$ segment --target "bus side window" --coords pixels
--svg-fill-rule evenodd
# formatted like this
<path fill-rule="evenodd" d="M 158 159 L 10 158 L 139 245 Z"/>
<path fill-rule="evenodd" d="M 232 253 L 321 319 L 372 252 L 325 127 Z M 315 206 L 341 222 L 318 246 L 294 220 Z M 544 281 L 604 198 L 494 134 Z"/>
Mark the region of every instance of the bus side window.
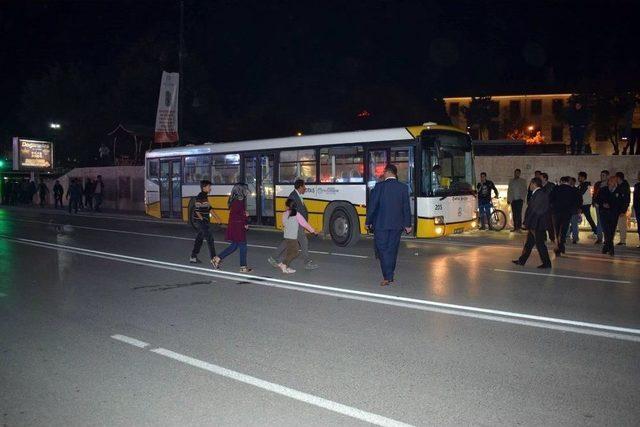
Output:
<path fill-rule="evenodd" d="M 155 159 L 149 159 L 147 162 L 147 179 L 155 183 L 159 183 L 159 160 Z"/>

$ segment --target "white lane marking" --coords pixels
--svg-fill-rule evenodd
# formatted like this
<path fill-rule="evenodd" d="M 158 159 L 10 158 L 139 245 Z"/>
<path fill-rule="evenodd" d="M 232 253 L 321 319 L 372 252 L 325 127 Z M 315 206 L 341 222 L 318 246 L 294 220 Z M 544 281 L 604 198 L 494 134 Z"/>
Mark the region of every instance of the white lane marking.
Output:
<path fill-rule="evenodd" d="M 319 285 L 261 276 L 207 269 L 200 267 L 194 267 L 173 263 L 98 251 L 20 238 L 14 238 L 1 236 L 5 239 L 28 245 L 70 252 L 78 254 L 140 265 L 220 278 L 230 280 L 235 280 L 239 277 L 253 284 L 287 289 L 362 301 L 454 315 L 526 326 L 625 340 L 629 341 L 640 342 L 640 329 L 601 324 L 498 310 L 426 300 L 341 288 Z"/>
<path fill-rule="evenodd" d="M 144 348 L 150 345 L 150 344 L 124 335 L 116 334 L 111 336 L 111 338 L 131 345 L 140 348 Z"/>
<path fill-rule="evenodd" d="M 494 269 L 494 271 L 499 272 L 520 274 L 529 275 L 564 278 L 591 281 L 605 282 L 627 284 L 633 283 L 631 281 L 602 278 L 579 276 L 563 275 L 559 274 L 549 273 L 542 273 L 522 271 L 512 270 L 498 269 Z"/>
<path fill-rule="evenodd" d="M 190 238 L 170 235 L 166 235 L 154 233 L 146 233 L 123 230 L 111 229 L 78 225 L 69 224 L 71 227 L 81 229 L 96 231 L 100 231 L 149 237 L 166 238 L 180 240 L 193 241 L 195 238 Z M 330 255 L 348 257 L 366 259 L 370 256 L 322 251 L 309 250 L 310 253 L 325 255 Z M 65 224 L 53 223 L 44 221 L 20 219 L 12 219 L 13 221 L 42 224 L 54 226 L 61 226 Z M 272 246 L 253 244 L 248 244 L 249 247 L 267 249 L 277 249 L 277 246 Z M 228 245 L 231 243 L 224 241 L 217 241 L 214 243 Z"/>
<path fill-rule="evenodd" d="M 149 351 L 194 367 L 205 370 L 214 374 L 296 400 L 376 425 L 388 427 L 401 427 L 410 425 L 399 421 L 339 403 L 307 393 L 232 370 L 210 363 L 162 348 L 156 348 Z"/>

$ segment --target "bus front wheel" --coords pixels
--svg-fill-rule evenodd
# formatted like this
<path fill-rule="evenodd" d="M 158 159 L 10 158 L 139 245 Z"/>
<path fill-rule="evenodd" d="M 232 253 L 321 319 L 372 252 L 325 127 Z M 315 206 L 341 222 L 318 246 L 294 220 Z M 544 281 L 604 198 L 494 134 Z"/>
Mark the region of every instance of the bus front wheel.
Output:
<path fill-rule="evenodd" d="M 329 231 L 332 239 L 336 245 L 343 247 L 348 247 L 354 245 L 359 239 L 360 235 L 357 217 L 353 211 L 345 207 L 339 206 L 332 213 L 329 222 Z"/>

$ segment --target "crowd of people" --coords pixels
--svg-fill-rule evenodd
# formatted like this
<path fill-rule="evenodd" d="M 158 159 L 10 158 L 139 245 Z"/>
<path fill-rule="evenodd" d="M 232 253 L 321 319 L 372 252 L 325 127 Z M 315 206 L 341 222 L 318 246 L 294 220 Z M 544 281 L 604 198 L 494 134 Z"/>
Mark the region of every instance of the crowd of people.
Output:
<path fill-rule="evenodd" d="M 37 194 L 37 202 L 40 207 L 46 207 L 49 195 L 53 194 L 53 200 L 54 208 L 64 208 L 65 192 L 63 187 L 59 180 L 56 179 L 51 191 L 42 178 L 37 185 L 34 180 L 25 179 L 21 180 L 10 180 L 6 181 L 4 190 L 2 203 L 8 205 L 33 205 Z M 66 199 L 69 212 L 73 212 L 77 213 L 80 210 L 92 210 L 100 213 L 103 201 L 104 189 L 104 183 L 100 174 L 95 180 L 86 179 L 84 185 L 79 178 L 71 178 L 69 185 L 66 192 Z"/>
<path fill-rule="evenodd" d="M 585 171 L 578 172 L 577 178 L 563 175 L 557 183 L 550 182 L 547 173 L 536 171 L 534 176 L 528 184 L 521 176 L 521 170 L 515 169 L 513 178 L 509 181 L 507 201 L 512 206 L 513 232 L 526 230 L 528 234 L 522 256 L 513 262 L 523 266 L 535 245 L 543 262 L 538 268 L 550 268 L 551 264 L 545 242 L 548 238 L 554 245 L 553 251 L 558 258 L 566 252 L 566 241 L 570 238 L 573 244 L 579 243 L 579 225 L 582 221 L 582 214 L 589 225 L 596 245 L 602 244 L 602 253 L 614 256 L 615 252 L 614 246 L 625 246 L 627 234 L 627 212 L 631 204 L 631 194 L 630 185 L 621 171 L 611 175 L 608 170 L 601 171 L 600 180 L 592 186 Z M 483 213 L 482 204 L 491 202 L 490 188 L 496 189 L 491 181 L 487 180 L 484 172 L 478 187 L 478 197 L 481 214 Z M 638 182 L 634 187 L 633 209 L 636 217 L 640 222 L 640 173 L 638 173 Z M 521 213 L 526 199 L 527 208 L 523 223 Z M 619 230 L 619 241 L 614 243 L 616 231 Z M 590 212 L 593 206 L 596 216 L 595 221 Z M 485 193 L 485 198 L 481 199 L 481 190 Z M 481 219 L 484 226 L 485 219 Z"/>

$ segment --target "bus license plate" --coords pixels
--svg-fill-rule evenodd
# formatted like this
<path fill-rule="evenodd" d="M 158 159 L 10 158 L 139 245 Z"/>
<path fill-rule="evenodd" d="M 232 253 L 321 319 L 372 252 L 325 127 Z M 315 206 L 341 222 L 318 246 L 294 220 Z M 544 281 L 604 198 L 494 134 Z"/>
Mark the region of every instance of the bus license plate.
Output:
<path fill-rule="evenodd" d="M 455 228 L 453 231 L 454 234 L 460 234 L 464 232 L 464 228 L 462 227 L 460 228 Z"/>

